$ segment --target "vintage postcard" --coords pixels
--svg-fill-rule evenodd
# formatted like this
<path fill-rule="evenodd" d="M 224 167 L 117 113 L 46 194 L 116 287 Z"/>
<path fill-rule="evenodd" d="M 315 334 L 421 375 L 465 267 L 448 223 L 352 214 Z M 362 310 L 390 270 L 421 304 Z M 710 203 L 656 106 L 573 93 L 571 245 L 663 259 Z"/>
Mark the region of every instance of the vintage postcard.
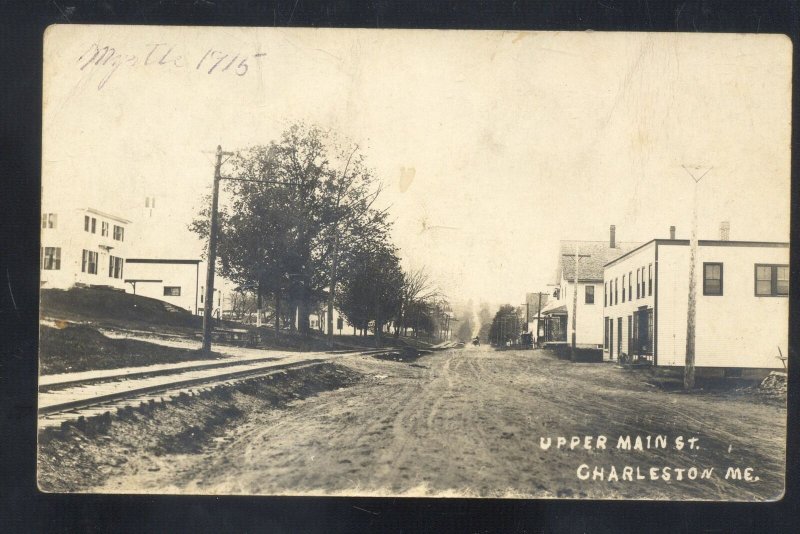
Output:
<path fill-rule="evenodd" d="M 786 455 L 789 292 L 791 41 L 783 35 L 95 26 L 50 26 L 44 37 L 44 57 L 38 485 L 45 492 L 391 496 L 739 501 L 772 501 L 783 496 Z"/>

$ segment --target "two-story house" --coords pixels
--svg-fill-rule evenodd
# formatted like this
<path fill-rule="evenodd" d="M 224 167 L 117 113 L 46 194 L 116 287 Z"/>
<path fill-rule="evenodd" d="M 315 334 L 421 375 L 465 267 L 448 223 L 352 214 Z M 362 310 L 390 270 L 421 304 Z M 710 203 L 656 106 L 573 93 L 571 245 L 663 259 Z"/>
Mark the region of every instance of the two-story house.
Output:
<path fill-rule="evenodd" d="M 572 317 L 575 316 L 576 347 L 584 348 L 599 349 L 603 346 L 603 308 L 602 304 L 603 270 L 606 263 L 637 247 L 639 243 L 616 241 L 616 227 L 611 225 L 608 241 L 562 241 L 560 246 L 554 296 L 542 310 L 545 333 L 544 340 L 546 345 L 552 346 L 571 343 Z"/>
<path fill-rule="evenodd" d="M 127 219 L 91 208 L 80 208 L 57 212 L 44 210 L 41 217 L 40 283 L 42 287 L 66 289 L 77 284 L 105 286 L 109 286 L 120 289 L 124 288 L 124 269 L 126 253 L 126 230 L 131 221 Z"/>
<path fill-rule="evenodd" d="M 739 375 L 742 369 L 758 374 L 767 369 L 783 369 L 779 355 L 787 355 L 789 324 L 789 242 L 729 241 L 725 231 L 719 240 L 699 240 L 696 261 L 695 366 L 706 374 Z M 605 358 L 616 360 L 623 354 L 634 359 L 646 359 L 656 365 L 681 367 L 685 365 L 689 281 L 690 241 L 674 238 L 674 226 L 669 239 L 654 239 L 607 263 L 604 270 L 603 291 L 603 345 Z"/>

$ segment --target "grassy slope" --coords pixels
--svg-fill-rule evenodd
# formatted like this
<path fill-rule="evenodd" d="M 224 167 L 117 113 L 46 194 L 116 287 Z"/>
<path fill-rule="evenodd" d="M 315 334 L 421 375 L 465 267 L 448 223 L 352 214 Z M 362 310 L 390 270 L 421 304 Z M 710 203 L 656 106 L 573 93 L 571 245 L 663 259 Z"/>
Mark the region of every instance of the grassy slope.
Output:
<path fill-rule="evenodd" d="M 166 347 L 136 340 L 112 339 L 101 334 L 95 327 L 180 334 L 187 337 L 197 337 L 202 327 L 202 318 L 180 309 L 168 308 L 163 301 L 105 288 L 89 287 L 76 287 L 68 290 L 46 289 L 41 291 L 40 313 L 42 317 L 71 322 L 87 323 L 57 328 L 43 326 L 41 330 L 40 347 L 41 372 L 45 374 L 176 362 L 204 358 L 198 351 Z M 277 334 L 271 327 L 260 330 L 261 340 L 258 347 L 304 351 L 319 351 L 328 349 L 327 336 L 315 331 L 306 337 L 295 332 L 283 331 Z M 336 348 L 357 347 L 374 347 L 374 336 L 336 336 Z M 390 334 L 383 337 L 382 346 L 410 346 L 423 349 L 429 344 L 407 338 L 396 339 Z M 241 324 L 224 321 L 221 326 L 243 328 Z"/>
<path fill-rule="evenodd" d="M 213 352 L 210 356 L 198 351 L 163 346 L 131 339 L 111 339 L 91 327 L 83 325 L 75 325 L 60 329 L 42 326 L 40 332 L 40 369 L 42 374 L 47 374 L 148 365 L 159 363 L 171 363 L 221 357 Z"/>
<path fill-rule="evenodd" d="M 92 321 L 108 326 L 121 326 L 151 330 L 163 330 L 166 326 L 175 329 L 198 329 L 202 327 L 202 317 L 194 315 L 185 310 L 169 311 L 163 301 L 103 288 L 80 288 L 76 287 L 68 290 L 42 289 L 40 299 L 41 316 L 77 321 Z"/>

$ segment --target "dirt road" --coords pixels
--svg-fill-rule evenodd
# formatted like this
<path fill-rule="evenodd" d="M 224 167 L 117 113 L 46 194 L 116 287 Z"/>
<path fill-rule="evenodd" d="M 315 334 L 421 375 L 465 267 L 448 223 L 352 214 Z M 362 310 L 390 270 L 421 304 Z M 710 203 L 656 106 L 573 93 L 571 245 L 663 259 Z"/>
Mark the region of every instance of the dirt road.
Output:
<path fill-rule="evenodd" d="M 238 392 L 236 399 L 243 416 L 193 454 L 169 454 L 149 461 L 157 462 L 158 470 L 139 468 L 135 457 L 93 491 L 274 494 L 422 495 L 463 496 L 737 500 L 774 499 L 782 493 L 786 413 L 784 405 L 755 402 L 752 397 L 729 392 L 691 394 L 664 391 L 646 384 L 642 376 L 607 364 L 578 364 L 562 361 L 544 351 L 494 351 L 485 347 L 431 354 L 411 363 L 378 360 L 367 356 L 349 356 L 336 362 L 363 376 L 354 384 L 292 402 L 286 407 L 266 409 Z M 724 479 L 728 466 L 748 471 L 751 481 Z M 632 448 L 640 435 L 643 450 L 617 449 L 619 437 L 630 436 Z M 691 478 L 691 467 L 714 470 L 707 479 Z M 549 449 L 541 449 L 540 437 L 552 439 Z M 605 448 L 598 448 L 600 434 L 606 438 Z M 593 475 L 603 467 L 603 481 Z M 622 475 L 628 465 L 632 481 Z M 654 436 L 665 436 L 666 448 Z M 557 437 L 564 437 L 567 443 L 559 447 Z M 609 474 L 613 465 L 618 481 Z M 674 447 L 679 435 L 682 449 Z M 576 447 L 571 436 L 580 437 Z M 658 469 L 653 480 L 651 467 Z"/>

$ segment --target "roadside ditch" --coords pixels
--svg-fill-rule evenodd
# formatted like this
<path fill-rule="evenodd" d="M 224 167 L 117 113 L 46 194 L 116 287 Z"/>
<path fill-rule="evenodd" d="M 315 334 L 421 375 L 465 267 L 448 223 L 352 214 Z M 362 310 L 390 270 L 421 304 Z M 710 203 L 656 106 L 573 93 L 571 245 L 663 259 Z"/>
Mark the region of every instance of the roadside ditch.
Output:
<path fill-rule="evenodd" d="M 115 474 L 128 469 L 128 460 L 133 456 L 143 457 L 198 453 L 225 434 L 227 429 L 245 419 L 249 413 L 283 407 L 295 400 L 311 397 L 321 392 L 350 386 L 363 379 L 363 375 L 347 367 L 331 363 L 324 363 L 297 369 L 290 369 L 227 386 L 221 386 L 192 395 L 182 395 L 168 402 L 144 405 L 139 408 L 125 410 L 114 416 L 109 414 L 68 425 L 60 429 L 51 429 L 40 432 L 37 477 L 40 490 L 46 492 L 80 492 L 101 484 Z M 155 463 L 148 470 L 159 470 Z"/>

